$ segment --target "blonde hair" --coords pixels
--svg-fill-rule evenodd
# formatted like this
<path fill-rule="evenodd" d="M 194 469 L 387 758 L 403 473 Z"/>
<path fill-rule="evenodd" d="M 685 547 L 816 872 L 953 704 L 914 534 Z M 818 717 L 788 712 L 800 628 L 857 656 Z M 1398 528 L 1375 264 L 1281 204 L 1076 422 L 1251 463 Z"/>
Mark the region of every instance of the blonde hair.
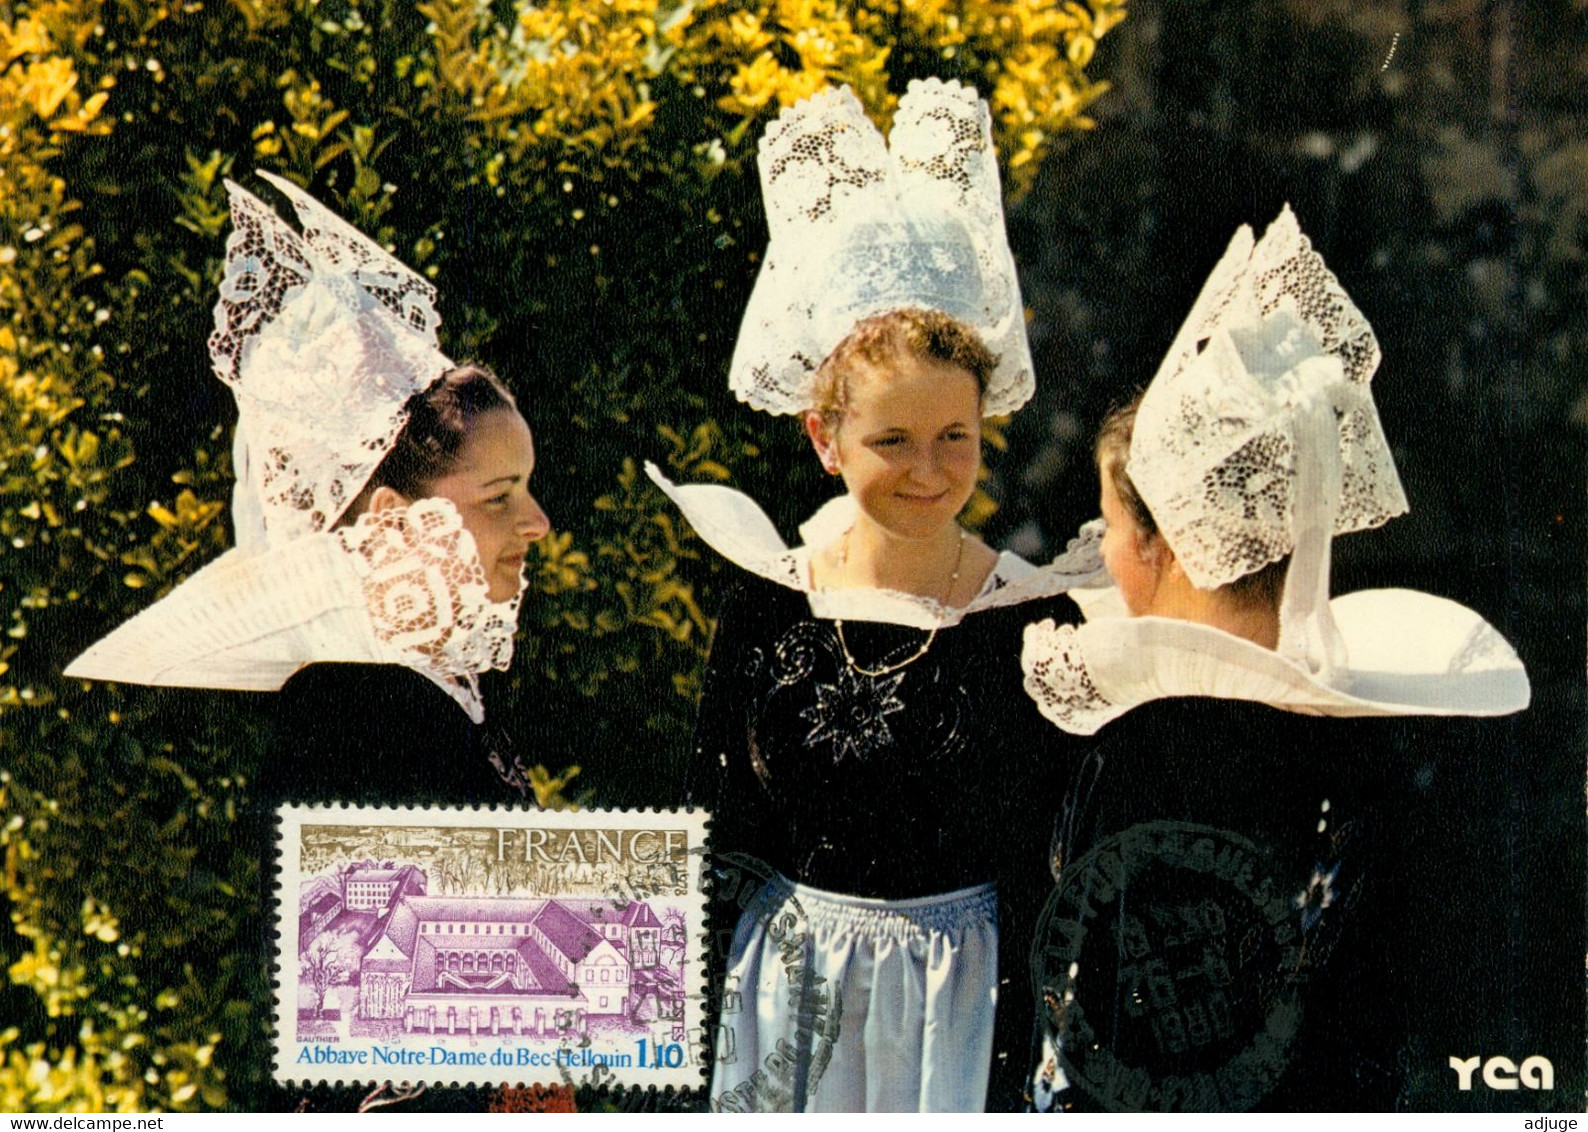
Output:
<path fill-rule="evenodd" d="M 979 401 L 999 361 L 973 330 L 941 311 L 916 308 L 903 308 L 862 319 L 825 359 L 815 374 L 812 408 L 831 424 L 841 419 L 848 406 L 850 377 L 860 365 L 878 369 L 902 354 L 951 364 L 969 373 L 977 383 Z"/>

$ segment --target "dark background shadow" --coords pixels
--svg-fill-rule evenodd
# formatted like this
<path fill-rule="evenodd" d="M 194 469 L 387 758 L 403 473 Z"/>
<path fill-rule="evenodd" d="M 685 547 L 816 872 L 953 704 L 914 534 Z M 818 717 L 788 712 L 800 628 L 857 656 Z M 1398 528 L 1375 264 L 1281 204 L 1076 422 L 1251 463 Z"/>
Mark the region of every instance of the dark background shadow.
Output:
<path fill-rule="evenodd" d="M 1172 1 L 1138 4 L 1101 47 L 1097 73 L 1116 84 L 1096 109 L 1100 128 L 1052 159 L 1010 223 L 1032 319 L 1039 393 L 1010 426 L 1010 448 L 991 489 L 1002 500 L 990 534 L 1027 555 L 1052 554 L 1097 505 L 1090 440 L 1105 409 L 1146 385 L 1204 279 L 1239 223 L 1261 230 L 1286 202 L 1378 334 L 1384 354 L 1374 393 L 1412 509 L 1408 516 L 1336 543 L 1335 593 L 1390 584 L 1425 589 L 1475 607 L 1514 643 L 1532 677 L 1533 707 L 1504 721 L 1420 725 L 1401 772 L 1416 801 L 1405 817 L 1407 930 L 1398 959 L 1416 991 L 1408 1102 L 1417 1109 L 1580 1108 L 1583 1089 L 1584 531 L 1582 452 L 1588 338 L 1583 267 L 1588 238 L 1588 18 L 1581 3 Z M 1554 1092 L 1458 1091 L 1448 1057 L 1547 1055 L 1556 1071 Z"/>

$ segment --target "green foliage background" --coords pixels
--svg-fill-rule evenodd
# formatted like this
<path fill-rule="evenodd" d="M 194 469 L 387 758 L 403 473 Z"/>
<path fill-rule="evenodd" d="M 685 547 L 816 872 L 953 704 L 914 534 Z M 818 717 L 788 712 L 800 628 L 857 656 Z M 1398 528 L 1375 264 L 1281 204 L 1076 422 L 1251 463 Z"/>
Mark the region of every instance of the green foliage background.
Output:
<path fill-rule="evenodd" d="M 730 403 L 723 375 L 763 242 L 753 143 L 775 110 L 829 82 L 849 82 L 884 123 L 909 78 L 934 74 L 967 79 L 991 97 L 1009 184 L 1018 192 L 1104 88 L 1085 74 L 1097 40 L 1125 15 L 1122 0 L 1052 3 L 1011 0 L 683 0 L 562 0 L 538 6 L 464 0 L 0 0 L 0 759 L 0 844 L 11 929 L 0 942 L 11 984 L 0 996 L 0 1106 L 10 1110 L 186 1110 L 263 1104 L 269 986 L 257 958 L 263 923 L 249 784 L 270 719 L 269 697 L 90 686 L 57 675 L 74 654 L 225 546 L 231 405 L 203 353 L 227 227 L 223 177 L 257 188 L 255 166 L 290 176 L 439 283 L 448 352 L 489 362 L 515 387 L 542 450 L 535 485 L 558 530 L 539 545 L 516 665 L 486 693 L 544 771 L 543 790 L 611 805 L 666 803 L 684 753 L 714 583 L 712 567 L 632 461 L 650 456 L 680 479 L 736 480 L 772 505 L 785 530 L 814 492 L 795 441 Z"/>

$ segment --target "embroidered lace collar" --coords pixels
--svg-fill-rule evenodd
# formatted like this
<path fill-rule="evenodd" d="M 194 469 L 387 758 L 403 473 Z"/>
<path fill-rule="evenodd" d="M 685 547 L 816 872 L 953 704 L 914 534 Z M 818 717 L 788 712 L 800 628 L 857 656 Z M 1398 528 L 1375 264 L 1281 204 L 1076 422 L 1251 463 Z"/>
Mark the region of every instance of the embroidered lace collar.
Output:
<path fill-rule="evenodd" d="M 1329 605 L 1345 643 L 1348 663 L 1329 684 L 1276 653 L 1208 626 L 1166 618 L 1109 616 L 1106 607 L 1123 607 L 1107 595 L 1104 614 L 1078 626 L 1041 622 L 1027 626 L 1022 657 L 1027 691 L 1050 720 L 1068 733 L 1090 735 L 1138 705 L 1169 697 L 1206 696 L 1263 703 L 1301 713 L 1332 716 L 1500 716 L 1523 710 L 1531 699 L 1528 678 L 1516 653 L 1500 633 L 1475 612 L 1452 601 L 1410 589 L 1365 590 L 1335 599 Z"/>
<path fill-rule="evenodd" d="M 1045 566 L 1035 566 L 1009 551 L 1001 552 L 979 595 L 963 608 L 947 608 L 931 598 L 894 591 L 863 588 L 813 589 L 810 579 L 810 549 L 834 541 L 854 521 L 854 503 L 847 494 L 830 501 L 799 529 L 804 544 L 789 549 L 761 507 L 742 492 L 716 484 L 675 485 L 654 464 L 646 463 L 647 474 L 678 507 L 704 541 L 725 558 L 748 571 L 808 595 L 813 616 L 824 619 L 883 622 L 921 629 L 952 626 L 972 612 L 1039 599 L 1105 580 L 1100 555 L 1101 525 L 1088 525 L 1064 553 Z"/>

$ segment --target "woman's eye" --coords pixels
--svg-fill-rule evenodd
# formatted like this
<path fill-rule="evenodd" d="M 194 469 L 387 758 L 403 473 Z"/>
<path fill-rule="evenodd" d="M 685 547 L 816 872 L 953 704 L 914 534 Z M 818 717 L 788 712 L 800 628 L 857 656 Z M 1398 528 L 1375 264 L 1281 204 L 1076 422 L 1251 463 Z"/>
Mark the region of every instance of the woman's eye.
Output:
<path fill-rule="evenodd" d="M 877 439 L 871 442 L 873 447 L 891 447 L 900 445 L 904 442 L 904 438 L 895 436 L 890 436 Z"/>
<path fill-rule="evenodd" d="M 965 440 L 970 438 L 970 431 L 963 429 L 953 429 L 945 433 L 945 439 L 956 442 Z"/>
<path fill-rule="evenodd" d="M 496 506 L 499 505 L 505 505 L 508 501 L 509 495 L 506 491 L 497 495 L 490 497 L 484 501 L 488 505 Z"/>

